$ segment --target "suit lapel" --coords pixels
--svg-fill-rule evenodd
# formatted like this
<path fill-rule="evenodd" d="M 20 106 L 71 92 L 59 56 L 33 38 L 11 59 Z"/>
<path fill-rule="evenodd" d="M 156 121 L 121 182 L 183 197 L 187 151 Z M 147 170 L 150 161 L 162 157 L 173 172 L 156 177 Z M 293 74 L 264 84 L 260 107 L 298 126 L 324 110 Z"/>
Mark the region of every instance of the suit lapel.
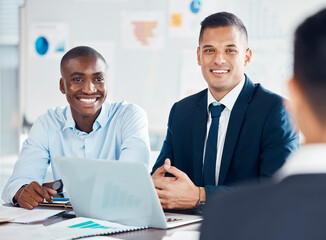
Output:
<path fill-rule="evenodd" d="M 207 123 L 207 90 L 205 95 L 204 93 L 202 97 L 199 101 L 196 107 L 194 116 L 193 127 L 193 163 L 194 177 L 194 181 L 195 185 L 200 186 L 201 186 L 203 162 L 203 158 L 204 144 L 206 135 Z"/>
<path fill-rule="evenodd" d="M 229 167 L 234 151 L 236 144 L 246 113 L 253 94 L 255 90 L 255 86 L 246 75 L 244 87 L 240 93 L 238 98 L 235 103 L 231 112 L 223 150 L 218 185 L 224 185 L 224 183 Z"/>

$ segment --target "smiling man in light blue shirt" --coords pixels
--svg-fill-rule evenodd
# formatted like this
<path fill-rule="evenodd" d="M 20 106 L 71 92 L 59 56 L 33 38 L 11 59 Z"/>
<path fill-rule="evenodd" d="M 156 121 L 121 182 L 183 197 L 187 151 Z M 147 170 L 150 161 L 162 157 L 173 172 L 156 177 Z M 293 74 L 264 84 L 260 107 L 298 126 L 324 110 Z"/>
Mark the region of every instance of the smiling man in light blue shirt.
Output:
<path fill-rule="evenodd" d="M 51 203 L 51 195 L 56 194 L 50 185 L 43 184 L 48 166 L 51 164 L 55 181 L 60 178 L 52 161 L 54 157 L 61 156 L 142 162 L 148 164 L 150 153 L 148 133 L 148 125 L 146 113 L 138 106 L 124 102 L 110 102 L 106 100 L 107 93 L 106 78 L 107 65 L 105 60 L 98 52 L 91 48 L 82 46 L 71 49 L 63 57 L 61 61 L 61 68 L 60 91 L 65 95 L 70 106 L 51 109 L 37 119 L 32 128 L 28 138 L 23 144 L 22 150 L 14 169 L 13 173 L 4 189 L 2 197 L 5 202 L 16 204 L 28 209 L 32 209 L 45 199 Z"/>

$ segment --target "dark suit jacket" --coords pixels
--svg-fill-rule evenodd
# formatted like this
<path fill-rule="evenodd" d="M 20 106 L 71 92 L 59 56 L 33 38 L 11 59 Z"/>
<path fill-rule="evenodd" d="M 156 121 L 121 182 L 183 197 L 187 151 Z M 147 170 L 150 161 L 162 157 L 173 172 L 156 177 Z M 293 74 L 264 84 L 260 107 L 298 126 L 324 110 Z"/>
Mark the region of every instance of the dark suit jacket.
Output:
<path fill-rule="evenodd" d="M 285 111 L 281 97 L 262 88 L 260 84 L 253 84 L 247 76 L 246 77 L 244 86 L 234 105 L 230 117 L 224 147 L 221 163 L 219 178 L 219 186 L 205 186 L 206 193 L 208 197 L 214 192 L 223 190 L 228 186 L 247 180 L 263 177 L 270 177 L 276 170 L 280 168 L 288 156 L 298 145 L 298 140 L 296 135 L 292 129 L 288 115 Z M 166 158 L 170 158 L 173 165 L 187 174 L 196 186 L 202 186 L 202 175 L 204 144 L 207 126 L 207 89 L 175 103 L 171 110 L 168 123 L 167 135 L 159 156 L 153 168 L 152 174 L 159 167 L 163 165 Z"/>
<path fill-rule="evenodd" d="M 240 240 L 248 239 L 253 240 L 289 240 L 326 239 L 326 229 L 325 225 L 326 213 L 326 174 L 309 174 L 305 175 L 295 175 L 285 178 L 280 184 L 263 184 L 259 186 L 255 186 L 247 187 L 214 196 L 205 206 L 204 215 L 204 220 L 201 229 L 201 240 L 217 239 Z"/>

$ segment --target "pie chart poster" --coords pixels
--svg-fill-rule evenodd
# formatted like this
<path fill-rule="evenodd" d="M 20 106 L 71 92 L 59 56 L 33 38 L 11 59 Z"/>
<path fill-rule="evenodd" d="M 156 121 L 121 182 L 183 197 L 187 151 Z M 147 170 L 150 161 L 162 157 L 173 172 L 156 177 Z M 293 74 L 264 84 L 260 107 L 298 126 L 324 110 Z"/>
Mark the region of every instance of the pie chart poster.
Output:
<path fill-rule="evenodd" d="M 67 44 L 68 42 L 68 28 L 67 24 L 63 23 L 36 23 L 31 25 L 30 33 L 29 50 L 30 56 L 34 58 L 61 58 L 68 48 Z"/>

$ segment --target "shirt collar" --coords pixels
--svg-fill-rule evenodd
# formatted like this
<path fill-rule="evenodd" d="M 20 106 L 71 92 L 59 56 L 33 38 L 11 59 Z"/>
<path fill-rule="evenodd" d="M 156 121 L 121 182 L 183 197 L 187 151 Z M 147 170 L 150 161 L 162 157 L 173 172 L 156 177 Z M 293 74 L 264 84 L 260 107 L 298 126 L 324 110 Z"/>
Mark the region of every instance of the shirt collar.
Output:
<path fill-rule="evenodd" d="M 108 118 L 108 112 L 110 105 L 110 104 L 106 99 L 102 105 L 102 107 L 99 115 L 95 121 L 94 125 L 96 122 L 100 125 L 99 126 L 103 127 L 107 123 L 109 119 Z"/>
<path fill-rule="evenodd" d="M 219 101 L 216 100 L 208 89 L 208 96 L 207 101 L 208 99 L 207 110 L 209 115 L 209 106 L 212 102 L 213 104 L 214 105 L 218 105 L 222 104 L 230 111 L 232 111 L 232 109 L 243 87 L 245 82 L 245 78 L 243 78 L 236 86 Z"/>
<path fill-rule="evenodd" d="M 67 106 L 66 109 L 66 119 L 67 119 L 64 127 L 63 128 L 64 131 L 66 128 L 73 128 L 71 129 L 75 128 L 75 122 L 72 116 L 71 110 L 70 106 Z"/>
<path fill-rule="evenodd" d="M 100 113 L 96 119 L 93 125 L 93 130 L 95 130 L 99 128 L 99 127 L 103 127 L 108 121 L 109 120 L 107 116 L 108 116 L 109 106 L 110 108 L 110 104 L 106 99 L 102 105 Z M 67 128 L 75 129 L 76 126 L 75 123 L 74 119 L 73 119 L 70 106 L 67 106 L 66 111 L 66 118 L 67 120 L 63 129 L 64 130 Z"/>
<path fill-rule="evenodd" d="M 308 144 L 300 146 L 300 149 L 292 153 L 286 162 L 281 169 L 276 172 L 274 176 L 276 181 L 280 181 L 287 177 L 292 175 L 305 174 L 313 174 L 326 173 L 326 143 L 320 143 L 318 144 Z"/>

